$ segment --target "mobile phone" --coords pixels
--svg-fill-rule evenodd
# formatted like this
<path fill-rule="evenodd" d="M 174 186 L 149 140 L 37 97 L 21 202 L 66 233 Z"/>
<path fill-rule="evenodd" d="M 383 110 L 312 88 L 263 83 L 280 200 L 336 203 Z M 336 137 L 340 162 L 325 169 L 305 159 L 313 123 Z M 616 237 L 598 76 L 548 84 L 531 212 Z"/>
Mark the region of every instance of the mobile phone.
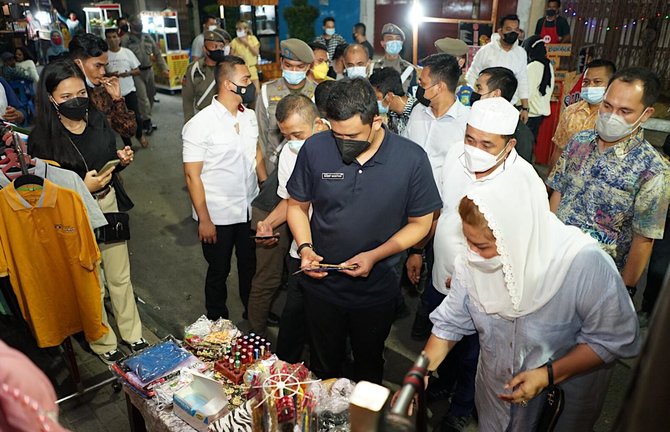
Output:
<path fill-rule="evenodd" d="M 278 233 L 275 234 L 267 236 L 257 236 L 253 235 L 249 238 L 261 240 L 276 239 L 280 238 L 280 234 Z"/>
<path fill-rule="evenodd" d="M 120 159 L 114 159 L 116 160 L 111 160 L 106 163 L 98 172 L 97 175 L 99 177 L 104 176 L 109 173 L 108 172 L 112 170 L 120 163 Z"/>
<path fill-rule="evenodd" d="M 359 266 L 355 264 L 351 265 L 345 265 L 325 264 L 319 264 L 307 270 L 324 272 L 332 271 L 351 270 L 355 270 Z"/>

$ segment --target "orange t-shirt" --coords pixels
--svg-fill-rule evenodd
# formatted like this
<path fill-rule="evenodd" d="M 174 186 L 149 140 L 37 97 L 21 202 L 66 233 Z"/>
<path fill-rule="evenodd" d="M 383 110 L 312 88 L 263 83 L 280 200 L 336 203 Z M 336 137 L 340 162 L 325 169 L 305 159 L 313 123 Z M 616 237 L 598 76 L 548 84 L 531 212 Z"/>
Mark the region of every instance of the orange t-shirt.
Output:
<path fill-rule="evenodd" d="M 35 190 L 16 190 L 13 183 L 0 191 L 0 276 L 9 276 L 24 318 L 30 325 L 39 347 L 57 346 L 68 336 L 83 330 L 88 341 L 95 341 L 109 331 L 102 321 L 102 310 L 100 290 L 100 277 L 96 267 L 100 256 L 83 202 L 75 191 L 59 187 L 48 180 L 44 180 L 44 186 Z"/>

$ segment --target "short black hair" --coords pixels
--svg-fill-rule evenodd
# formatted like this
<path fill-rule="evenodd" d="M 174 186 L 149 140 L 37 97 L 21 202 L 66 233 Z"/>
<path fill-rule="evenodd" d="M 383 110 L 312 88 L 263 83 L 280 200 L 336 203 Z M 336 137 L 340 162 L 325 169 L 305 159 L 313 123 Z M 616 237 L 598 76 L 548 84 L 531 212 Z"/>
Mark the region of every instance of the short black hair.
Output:
<path fill-rule="evenodd" d="M 519 19 L 518 15 L 514 14 L 510 14 L 502 17 L 499 22 L 499 26 L 501 29 L 504 25 L 505 21 L 509 21 L 507 20 L 514 21 L 520 23 L 520 19 Z"/>
<path fill-rule="evenodd" d="M 205 25 L 209 20 L 214 19 L 212 20 L 217 20 L 217 18 L 215 16 L 206 14 L 202 17 L 201 18 L 201 23 L 200 21 L 201 27 Z"/>
<path fill-rule="evenodd" d="M 595 59 L 586 65 L 585 69 L 603 67 L 607 69 L 610 76 L 610 79 L 616 72 L 616 64 L 611 61 L 604 59 Z"/>
<path fill-rule="evenodd" d="M 277 104 L 275 116 L 278 123 L 286 121 L 292 114 L 297 114 L 308 123 L 313 123 L 320 115 L 319 111 L 313 101 L 302 94 L 289 94 L 281 99 Z"/>
<path fill-rule="evenodd" d="M 481 71 L 479 75 L 487 75 L 488 77 L 487 86 L 489 91 L 500 90 L 503 98 L 510 102 L 512 99 L 518 87 L 518 81 L 514 74 L 510 69 L 502 67 L 490 67 Z"/>
<path fill-rule="evenodd" d="M 557 3 L 559 8 L 561 4 L 560 0 L 547 0 L 546 4 L 548 5 L 550 3 Z"/>
<path fill-rule="evenodd" d="M 109 47 L 106 41 L 98 36 L 90 33 L 86 33 L 75 36 L 69 43 L 69 51 L 71 58 L 85 60 L 89 58 L 98 57 L 109 50 Z"/>
<path fill-rule="evenodd" d="M 608 88 L 616 79 L 626 83 L 632 83 L 636 81 L 642 82 L 643 86 L 643 92 L 642 101 L 645 107 L 646 108 L 655 104 L 661 91 L 661 83 L 657 74 L 650 69 L 642 67 L 629 67 L 618 72 L 613 76 L 608 85 Z"/>
<path fill-rule="evenodd" d="M 345 121 L 359 114 L 362 124 L 372 124 L 375 117 L 379 114 L 376 94 L 373 88 L 367 79 L 363 78 L 345 78 L 335 83 L 327 100 L 326 108 L 327 118 L 336 121 Z"/>
<path fill-rule="evenodd" d="M 423 67 L 430 67 L 429 75 L 434 84 L 438 82 L 443 82 L 451 92 L 455 92 L 461 74 L 461 70 L 458 64 L 458 60 L 454 56 L 443 53 L 439 53 L 430 55 L 422 60 Z"/>
<path fill-rule="evenodd" d="M 344 43 L 336 46 L 336 47 L 333 54 L 333 60 L 336 60 L 343 56 L 345 51 L 349 45 L 349 44 Z"/>
<path fill-rule="evenodd" d="M 224 57 L 222 61 L 217 63 L 215 69 L 215 80 L 218 89 L 223 81 L 230 78 L 230 74 L 234 71 L 236 65 L 246 65 L 243 59 L 239 57 L 230 55 Z"/>
<path fill-rule="evenodd" d="M 325 26 L 327 22 L 332 21 L 334 23 L 335 23 L 335 19 L 331 16 L 330 16 L 323 18 L 323 26 Z"/>
<path fill-rule="evenodd" d="M 112 28 L 106 28 L 104 34 L 105 32 L 105 36 L 106 36 L 111 33 L 118 34 L 118 28 L 114 27 L 110 27 Z"/>
<path fill-rule="evenodd" d="M 328 48 L 323 44 L 319 42 L 312 42 L 307 45 L 313 50 L 311 51 L 319 50 L 328 51 Z"/>
<path fill-rule="evenodd" d="M 124 21 L 128 21 L 128 17 L 124 15 L 117 18 L 115 22 L 117 26 L 118 28 L 119 26 L 119 22 Z"/>
<path fill-rule="evenodd" d="M 327 101 L 331 91 L 334 86 L 336 85 L 337 81 L 333 80 L 327 80 L 318 84 L 314 92 L 314 97 L 315 103 L 322 117 L 326 117 L 326 111 Z"/>
<path fill-rule="evenodd" d="M 405 93 L 402 85 L 400 73 L 396 69 L 389 67 L 376 70 L 369 78 L 370 84 L 384 95 L 390 92 L 398 96 L 404 96 Z"/>
<path fill-rule="evenodd" d="M 354 31 L 358 32 L 362 35 L 365 36 L 366 34 L 366 26 L 364 23 L 360 22 L 354 25 Z"/>

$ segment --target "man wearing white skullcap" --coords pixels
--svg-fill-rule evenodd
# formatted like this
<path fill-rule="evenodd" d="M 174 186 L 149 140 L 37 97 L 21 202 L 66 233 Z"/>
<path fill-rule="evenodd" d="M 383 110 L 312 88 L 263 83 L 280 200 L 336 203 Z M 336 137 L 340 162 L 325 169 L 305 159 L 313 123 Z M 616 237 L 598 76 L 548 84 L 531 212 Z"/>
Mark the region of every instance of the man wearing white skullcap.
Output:
<path fill-rule="evenodd" d="M 433 287 L 441 294 L 434 299 L 434 310 L 448 294 L 456 256 L 467 251 L 467 244 L 462 232 L 462 225 L 458 210 L 459 203 L 469 190 L 491 182 L 507 182 L 509 187 L 502 188 L 514 194 L 514 184 L 521 178 L 541 186 L 542 181 L 529 163 L 519 157 L 515 149 L 516 140 L 513 136 L 519 120 L 519 114 L 512 104 L 502 97 L 494 97 L 477 101 L 472 106 L 466 127 L 464 143 L 453 147 L 447 153 L 442 168 L 440 190 L 443 202 L 443 207 L 435 229 L 433 242 L 434 262 L 431 278 Z M 439 378 L 430 383 L 428 391 L 435 394 L 457 382 L 449 413 L 442 422 L 443 429 L 455 430 L 467 423 L 474 404 L 474 387 L 479 351 L 478 334 L 473 334 L 462 339 L 439 368 L 439 377 L 451 376 L 452 382 L 444 382 Z"/>

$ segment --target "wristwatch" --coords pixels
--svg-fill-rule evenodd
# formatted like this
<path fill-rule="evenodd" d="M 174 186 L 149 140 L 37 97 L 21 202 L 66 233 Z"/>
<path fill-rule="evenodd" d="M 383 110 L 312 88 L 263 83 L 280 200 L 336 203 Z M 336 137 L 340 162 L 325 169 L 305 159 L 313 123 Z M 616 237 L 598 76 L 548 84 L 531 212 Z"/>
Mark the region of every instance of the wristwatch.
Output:
<path fill-rule="evenodd" d="M 519 110 L 524 111 L 529 111 L 529 108 L 527 107 L 521 107 L 521 109 Z"/>
<path fill-rule="evenodd" d="M 424 256 L 424 249 L 422 248 L 417 248 L 413 247 L 409 249 L 408 252 L 409 255 L 413 255 L 417 254 L 423 256 Z"/>
<path fill-rule="evenodd" d="M 301 251 L 305 248 L 309 248 L 313 250 L 314 250 L 313 245 L 310 243 L 303 243 L 298 246 L 297 251 L 298 256 L 301 256 Z"/>

